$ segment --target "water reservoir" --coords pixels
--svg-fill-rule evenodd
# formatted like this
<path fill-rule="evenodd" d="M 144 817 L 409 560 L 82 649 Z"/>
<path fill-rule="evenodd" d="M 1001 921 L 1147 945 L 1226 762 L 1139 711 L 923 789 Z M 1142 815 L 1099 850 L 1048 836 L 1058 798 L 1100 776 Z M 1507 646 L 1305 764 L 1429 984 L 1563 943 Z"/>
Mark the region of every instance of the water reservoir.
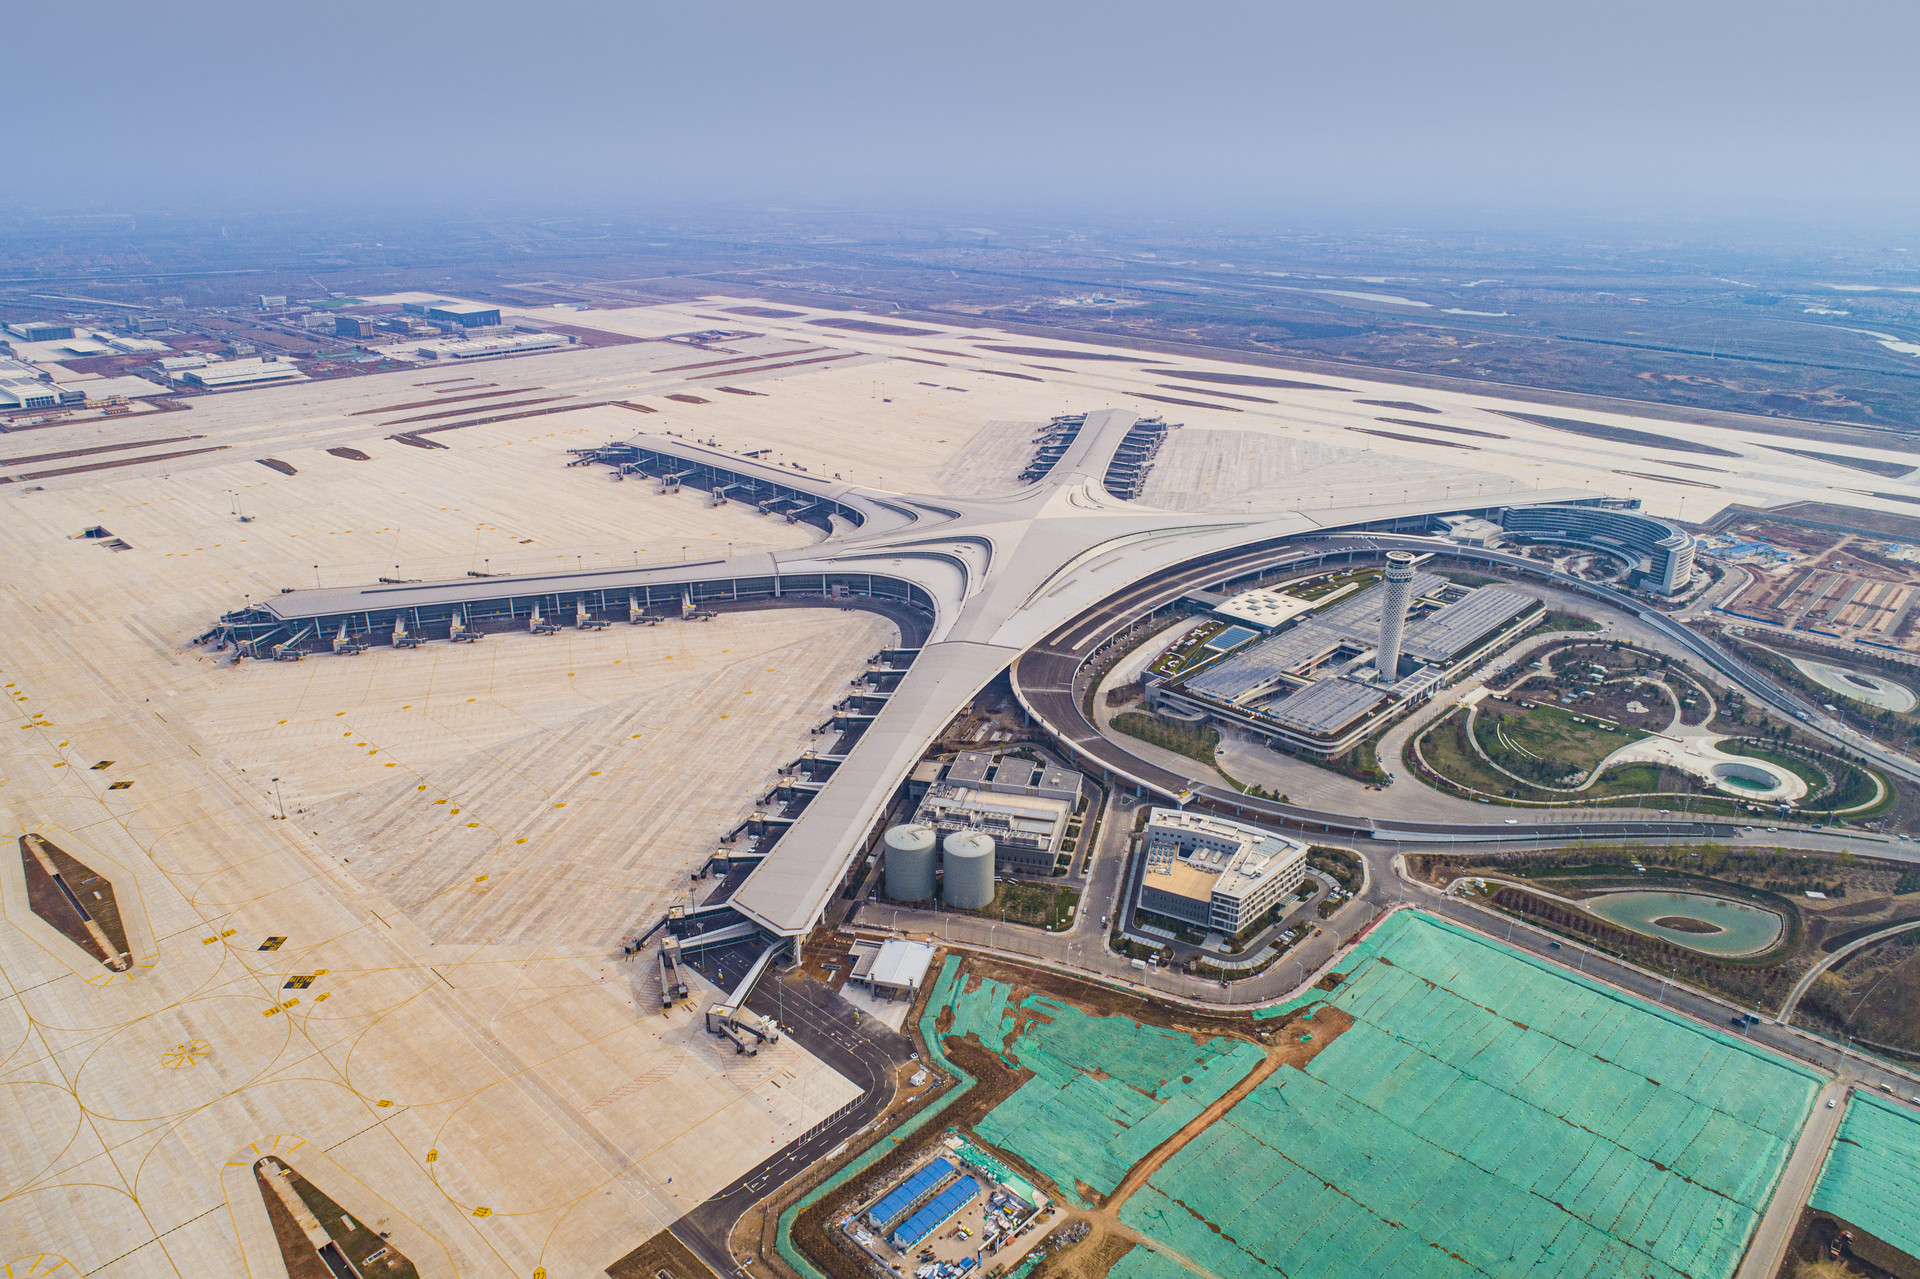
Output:
<path fill-rule="evenodd" d="M 1780 938 L 1785 922 L 1778 913 L 1756 906 L 1717 897 L 1681 892 L 1631 891 L 1602 894 L 1579 903 L 1587 912 L 1637 932 L 1708 954 L 1727 956 L 1747 955 L 1764 951 Z"/>

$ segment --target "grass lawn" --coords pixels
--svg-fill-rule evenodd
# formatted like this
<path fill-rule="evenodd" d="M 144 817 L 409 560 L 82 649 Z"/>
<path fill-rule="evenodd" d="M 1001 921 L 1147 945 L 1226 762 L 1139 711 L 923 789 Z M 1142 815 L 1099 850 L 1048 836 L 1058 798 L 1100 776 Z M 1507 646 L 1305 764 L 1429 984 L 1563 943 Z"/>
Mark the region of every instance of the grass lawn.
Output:
<path fill-rule="evenodd" d="M 997 884 L 994 903 L 978 910 L 954 912 L 1043 928 L 1049 931 L 1063 931 L 1071 922 L 1073 909 L 1078 905 L 1080 894 L 1072 889 L 1053 885 L 1020 881 L 1002 881 Z"/>
<path fill-rule="evenodd" d="M 1499 727 L 1507 742 L 1523 753 L 1565 765 L 1568 772 L 1576 769 L 1589 772 L 1612 751 L 1647 735 L 1641 731 L 1606 726 L 1558 707 L 1540 705 L 1519 714 L 1502 717 Z"/>
<path fill-rule="evenodd" d="M 1221 737 L 1218 730 L 1209 725 L 1190 727 L 1172 723 L 1142 712 L 1125 712 L 1113 717 L 1110 725 L 1118 731 L 1194 759 L 1212 767 L 1217 767 L 1215 753 Z"/>
<path fill-rule="evenodd" d="M 1619 795 L 1640 795 L 1659 791 L 1661 769 L 1652 763 L 1622 764 L 1610 769 L 1597 781 L 1579 796 L 1580 799 L 1596 799 Z M 1682 801 L 1677 797 L 1672 803 L 1678 804 Z"/>
<path fill-rule="evenodd" d="M 1465 742 L 1463 716 L 1458 710 L 1431 727 L 1420 741 L 1420 748 L 1428 764 L 1441 775 L 1457 783 L 1493 795 L 1504 795 L 1514 789 L 1529 790 L 1510 778 L 1487 767 Z"/>
<path fill-rule="evenodd" d="M 1600 624 L 1588 618 L 1557 610 L 1549 610 L 1544 614 L 1542 630 L 1546 632 L 1577 632 L 1596 631 L 1600 629 Z"/>

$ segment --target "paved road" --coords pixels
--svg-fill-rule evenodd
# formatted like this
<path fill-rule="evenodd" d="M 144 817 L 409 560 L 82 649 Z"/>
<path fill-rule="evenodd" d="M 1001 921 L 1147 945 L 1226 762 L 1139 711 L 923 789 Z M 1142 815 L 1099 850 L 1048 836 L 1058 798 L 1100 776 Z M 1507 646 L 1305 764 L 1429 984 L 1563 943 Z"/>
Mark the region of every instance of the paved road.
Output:
<path fill-rule="evenodd" d="M 1825 1086 L 1816 1101 L 1814 1111 L 1802 1130 L 1736 1275 L 1736 1279 L 1773 1279 L 1779 1269 L 1840 1122 L 1850 1085 L 1838 1078 Z"/>
<path fill-rule="evenodd" d="M 794 1041 L 860 1087 L 861 1094 L 675 1222 L 671 1232 L 722 1277 L 742 1270 L 728 1249 L 728 1236 L 742 1214 L 871 1124 L 893 1100 L 896 1068 L 912 1059 L 917 1050 L 910 1039 L 870 1017 L 860 1017 L 852 1005 L 829 987 L 804 976 L 770 973 L 757 984 L 747 1003 L 751 1011 L 776 1020 Z M 745 972 L 738 955 L 721 956 L 720 968 L 735 980 Z"/>

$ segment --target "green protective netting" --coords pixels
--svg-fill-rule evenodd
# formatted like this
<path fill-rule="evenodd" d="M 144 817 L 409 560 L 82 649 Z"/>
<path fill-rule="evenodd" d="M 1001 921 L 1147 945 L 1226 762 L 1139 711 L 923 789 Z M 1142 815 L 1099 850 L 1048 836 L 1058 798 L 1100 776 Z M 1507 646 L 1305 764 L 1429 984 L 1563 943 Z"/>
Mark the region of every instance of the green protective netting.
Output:
<path fill-rule="evenodd" d="M 1106 1195 L 1116 1188 L 1125 1171 L 1239 1082 L 1264 1058 L 1252 1044 L 1220 1037 L 1197 1045 L 1191 1036 L 1142 1025 L 1122 1016 L 1095 1016 L 1045 996 L 1031 995 L 1020 1004 L 1020 1034 L 1008 984 L 977 978 L 961 978 L 948 966 L 928 1002 L 929 1011 L 952 1007 L 951 1035 L 977 1034 L 985 1046 L 1002 1052 L 1035 1075 L 976 1126 L 980 1138 L 1025 1160 L 1072 1197 L 1078 1181 Z"/>
<path fill-rule="evenodd" d="M 1264 1059 L 1260 1049 L 1243 1041 L 1216 1037 L 1200 1045 L 1192 1036 L 1138 1024 L 1125 1017 L 1092 1015 L 1037 994 L 1023 1001 L 1022 1008 L 1038 1016 L 1011 1042 L 1008 1053 L 1036 1075 L 975 1126 L 981 1138 L 1024 1159 L 1072 1197 L 1078 1181 L 1104 1194 L 1112 1193 L 1129 1168 L 1178 1131 L 1239 1082 Z"/>
<path fill-rule="evenodd" d="M 1809 1204 L 1812 1208 L 1831 1213 L 1909 1255 L 1920 1256 L 1920 1116 L 1865 1093 L 1856 1093 L 1850 1101 Z"/>
<path fill-rule="evenodd" d="M 1126 1223 L 1214 1276 L 1514 1275 L 1723 1279 L 1736 1267 L 1820 1086 L 1813 1072 L 1429 917 L 1407 910 L 1384 920 L 1349 959 L 1344 982 L 1319 997 L 1356 1020 L 1303 1070 L 1282 1069 L 1172 1158 L 1122 1209 Z M 1112 1279 L 1175 1279 L 1193 1272 L 1169 1257 L 1138 1246 L 1113 1268 Z"/>

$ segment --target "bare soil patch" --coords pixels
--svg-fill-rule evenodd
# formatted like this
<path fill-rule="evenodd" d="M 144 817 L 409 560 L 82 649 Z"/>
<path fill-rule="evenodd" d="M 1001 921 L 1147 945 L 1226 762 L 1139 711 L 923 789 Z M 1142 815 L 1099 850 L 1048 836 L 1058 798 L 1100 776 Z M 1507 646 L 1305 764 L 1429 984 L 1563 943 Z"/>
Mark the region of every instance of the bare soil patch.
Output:
<path fill-rule="evenodd" d="M 1659 449 L 1732 458 L 1743 456 L 1737 452 L 1635 429 L 1545 415 L 1498 410 L 1492 410 L 1501 416 L 1584 437 Z"/>
<path fill-rule="evenodd" d="M 1254 375 L 1203 371 L 1193 371 L 1166 369 L 1144 370 L 1190 381 L 1200 381 L 1225 385 L 1265 387 L 1279 389 L 1303 389 L 1348 392 L 1351 388 L 1342 388 L 1324 384 Z"/>
<path fill-rule="evenodd" d="M 612 1279 L 713 1279 L 713 1272 L 676 1237 L 668 1231 L 661 1231 L 632 1251 L 606 1267 L 605 1273 Z"/>

